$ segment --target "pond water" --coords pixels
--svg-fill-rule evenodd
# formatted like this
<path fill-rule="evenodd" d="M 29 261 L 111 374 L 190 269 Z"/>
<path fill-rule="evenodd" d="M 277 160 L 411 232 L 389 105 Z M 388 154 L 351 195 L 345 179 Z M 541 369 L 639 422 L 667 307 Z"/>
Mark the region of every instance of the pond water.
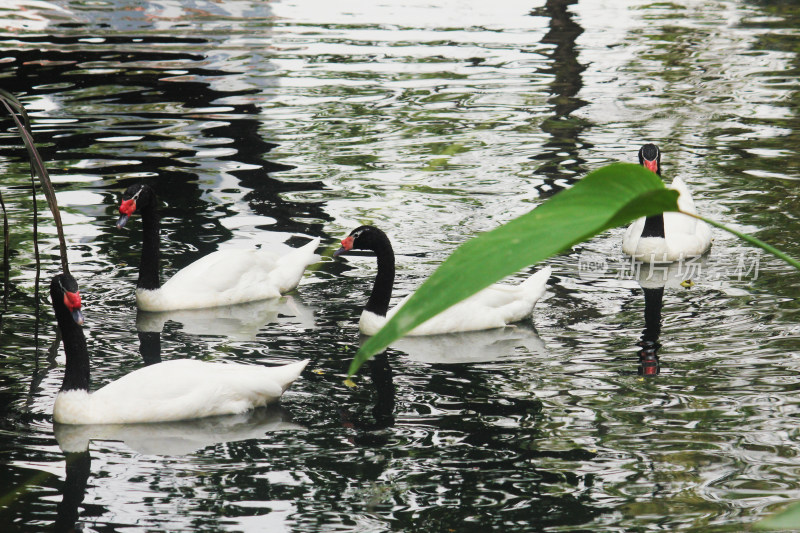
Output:
<path fill-rule="evenodd" d="M 52 424 L 52 403 L 62 380 L 64 360 L 45 293 L 37 329 L 28 160 L 9 119 L 3 117 L 0 138 L 1 189 L 11 223 L 10 295 L 0 331 L 0 531 L 178 531 L 736 531 L 800 498 L 800 351 L 797 271 L 719 231 L 690 288 L 635 277 L 621 255 L 622 228 L 607 232 L 547 262 L 555 271 L 531 322 L 515 328 L 451 338 L 402 341 L 360 370 L 351 388 L 343 380 L 359 342 L 357 322 L 376 271 L 373 257 L 329 258 L 339 239 L 361 223 L 374 223 L 392 236 L 398 261 L 397 298 L 411 291 L 464 240 L 520 215 L 605 163 L 634 160 L 641 143 L 659 143 L 665 180 L 680 174 L 693 190 L 699 211 L 800 257 L 798 203 L 800 177 L 799 6 L 788 0 L 693 0 L 681 2 L 543 0 L 362 2 L 154 0 L 6 0 L 0 4 L 0 87 L 19 96 L 33 116 L 34 134 L 57 188 L 74 275 L 81 284 L 95 387 L 142 366 L 142 356 L 278 364 L 310 358 L 311 364 L 278 405 L 246 416 L 75 434 Z M 219 312 L 137 317 L 134 295 L 141 231 L 139 219 L 121 231 L 114 228 L 121 191 L 141 179 L 157 188 L 162 204 L 162 258 L 167 275 L 212 250 L 240 246 L 296 246 L 322 236 L 326 257 L 288 298 Z M 44 283 L 59 270 L 54 225 L 48 212 L 40 215 Z"/>

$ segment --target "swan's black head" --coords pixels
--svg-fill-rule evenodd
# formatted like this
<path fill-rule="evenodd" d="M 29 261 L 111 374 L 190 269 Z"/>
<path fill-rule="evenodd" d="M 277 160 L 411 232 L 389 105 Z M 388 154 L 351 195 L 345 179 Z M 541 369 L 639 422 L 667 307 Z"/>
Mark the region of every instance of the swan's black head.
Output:
<path fill-rule="evenodd" d="M 133 184 L 123 194 L 121 202 L 119 207 L 120 217 L 117 223 L 117 228 L 122 228 L 133 214 L 149 208 L 155 205 L 156 198 L 153 190 L 147 184 Z"/>
<path fill-rule="evenodd" d="M 346 238 L 341 241 L 341 247 L 332 256 L 337 257 L 353 249 L 366 250 L 375 250 L 388 242 L 388 238 L 384 232 L 374 226 L 364 225 L 353 230 Z"/>
<path fill-rule="evenodd" d="M 660 165 L 660 159 L 661 153 L 658 147 L 654 144 L 648 143 L 641 147 L 638 153 L 639 163 L 660 176 L 661 172 Z"/>
<path fill-rule="evenodd" d="M 85 320 L 81 311 L 81 299 L 77 282 L 70 274 L 61 274 L 54 277 L 51 283 L 50 290 L 52 304 L 57 315 L 64 310 L 69 313 L 76 324 L 82 325 Z"/>

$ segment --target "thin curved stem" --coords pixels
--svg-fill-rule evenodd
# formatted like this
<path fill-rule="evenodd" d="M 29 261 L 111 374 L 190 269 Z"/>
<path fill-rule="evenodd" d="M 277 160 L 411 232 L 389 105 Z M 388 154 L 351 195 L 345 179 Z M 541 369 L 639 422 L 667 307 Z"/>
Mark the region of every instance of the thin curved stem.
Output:
<path fill-rule="evenodd" d="M 754 245 L 785 261 L 796 269 L 800 271 L 800 261 L 793 258 L 782 252 L 776 248 L 754 237 L 737 231 L 711 219 L 695 214 L 679 211 L 679 212 L 696 219 L 701 220 L 713 226 L 726 231 L 749 243 Z"/>

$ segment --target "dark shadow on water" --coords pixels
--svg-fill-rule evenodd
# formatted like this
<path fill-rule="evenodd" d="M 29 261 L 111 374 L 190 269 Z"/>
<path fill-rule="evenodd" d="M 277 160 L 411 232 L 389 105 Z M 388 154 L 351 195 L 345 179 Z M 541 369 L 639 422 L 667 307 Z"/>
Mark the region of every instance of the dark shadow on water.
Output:
<path fill-rule="evenodd" d="M 136 331 L 140 341 L 139 348 L 139 352 L 143 359 L 144 365 L 147 366 L 161 362 L 161 333 L 153 331 Z"/>
<path fill-rule="evenodd" d="M 653 264 L 634 262 L 636 278 L 643 292 L 645 302 L 644 313 L 644 319 L 645 327 L 639 340 L 636 344 L 640 348 L 637 352 L 638 360 L 638 374 L 645 376 L 657 376 L 660 372 L 661 364 L 658 352 L 661 347 L 659 340 L 661 333 L 663 298 L 666 289 L 673 291 L 679 291 L 684 286 L 691 286 L 693 279 L 697 279 L 706 265 L 707 254 L 698 258 L 665 264 Z"/>
<path fill-rule="evenodd" d="M 577 97 L 583 86 L 582 73 L 586 67 L 579 62 L 576 40 L 585 31 L 574 19 L 569 7 L 578 4 L 578 0 L 547 0 L 544 5 L 531 11 L 530 15 L 550 18 L 549 30 L 540 42 L 554 46 L 542 52 L 548 59 L 549 66 L 538 70 L 542 74 L 553 78 L 550 87 L 551 96 L 548 100 L 554 112 L 542 122 L 541 129 L 551 137 L 541 148 L 541 153 L 533 158 L 540 164 L 535 173 L 544 177 L 548 188 L 539 192 L 543 200 L 583 177 L 585 160 L 580 156 L 581 152 L 592 147 L 589 143 L 581 140 L 581 133 L 593 125 L 584 119 L 572 116 L 573 112 L 586 105 L 585 101 Z"/>
<path fill-rule="evenodd" d="M 664 291 L 664 287 L 658 287 L 656 288 L 643 288 L 645 303 L 645 328 L 642 336 L 637 345 L 641 348 L 638 353 L 639 359 L 638 374 L 645 376 L 656 376 L 660 371 L 660 367 L 658 351 L 661 346 L 659 342 L 659 338 L 661 326 L 661 318 L 662 302 Z"/>
<path fill-rule="evenodd" d="M 63 499 L 57 506 L 57 516 L 52 529 L 54 533 L 68 533 L 82 530 L 77 525 L 80 514 L 80 507 L 84 500 L 89 478 L 91 471 L 91 459 L 89 449 L 81 452 L 71 452 L 65 453 L 66 476 L 63 486 Z"/>
<path fill-rule="evenodd" d="M 503 376 L 529 359 L 532 365 L 543 354 L 536 351 L 510 359 L 493 357 L 482 362 L 458 360 L 457 353 L 450 362 L 436 355 L 430 363 L 404 357 L 398 344 L 367 363 L 371 384 L 361 410 L 356 401 L 339 409 L 342 424 L 356 433 L 348 439 L 353 445 L 373 450 L 377 457 L 359 471 L 376 511 L 391 511 L 393 527 L 398 530 L 437 531 L 500 530 L 513 524 L 528 531 L 542 531 L 554 525 L 574 525 L 573 531 L 606 511 L 592 502 L 593 475 L 568 472 L 552 468 L 553 461 L 591 462 L 597 454 L 581 448 L 547 450 L 540 447 L 538 437 L 547 438 L 547 429 L 539 429 L 546 418 L 541 400 L 523 395 L 502 393 Z M 394 469 L 409 456 L 430 467 L 425 470 L 393 474 L 403 479 L 397 501 L 391 498 L 397 487 L 385 481 L 387 469 Z M 393 367 L 406 368 L 417 392 L 397 398 L 397 372 Z M 426 342 L 437 342 L 436 336 L 413 338 L 418 351 L 423 349 Z M 413 494 L 415 510 L 401 504 L 407 491 Z M 412 430 L 413 446 L 402 442 L 407 423 Z M 470 340 L 457 336 L 447 336 L 457 352 L 459 344 Z M 438 399 L 435 405 L 427 405 L 426 394 L 435 394 Z M 567 485 L 573 490 L 552 494 L 552 488 Z M 503 343 L 503 330 L 492 332 Z M 447 504 L 441 504 L 442 494 L 447 494 Z M 436 408 L 436 416 L 430 416 L 429 409 Z"/>
<path fill-rule="evenodd" d="M 374 401 L 368 415 L 364 414 L 362 409 L 345 406 L 339 409 L 339 414 L 342 426 L 356 431 L 352 441 L 355 445 L 381 448 L 389 443 L 389 435 L 381 430 L 393 427 L 395 423 L 395 395 L 396 391 L 393 378 L 393 372 L 386 352 L 382 352 L 370 360 L 367 365 L 372 385 L 371 390 L 371 395 Z"/>
<path fill-rule="evenodd" d="M 507 363 L 498 368 L 492 363 L 432 365 L 426 390 L 436 391 L 438 416 L 429 422 L 431 435 L 437 435 L 438 445 L 429 444 L 419 452 L 436 454 L 430 471 L 413 476 L 406 482 L 430 489 L 430 494 L 420 487 L 421 496 L 431 496 L 435 490 L 448 495 L 448 505 L 427 505 L 418 513 L 403 511 L 396 512 L 401 524 L 410 523 L 419 530 L 442 531 L 448 528 L 458 531 L 501 530 L 514 524 L 528 531 L 543 531 L 552 526 L 578 526 L 603 513 L 603 509 L 592 502 L 591 491 L 594 476 L 552 468 L 553 461 L 591 462 L 597 454 L 579 447 L 547 450 L 541 447 L 538 437 L 547 438 L 547 431 L 540 426 L 548 419 L 540 400 L 523 395 L 505 394 L 498 384 L 514 368 Z M 448 444 L 445 435 L 460 435 L 458 440 Z M 462 509 L 470 509 L 468 521 Z M 557 494 L 550 489 L 557 486 L 561 488 Z M 563 492 L 565 486 L 572 488 Z"/>

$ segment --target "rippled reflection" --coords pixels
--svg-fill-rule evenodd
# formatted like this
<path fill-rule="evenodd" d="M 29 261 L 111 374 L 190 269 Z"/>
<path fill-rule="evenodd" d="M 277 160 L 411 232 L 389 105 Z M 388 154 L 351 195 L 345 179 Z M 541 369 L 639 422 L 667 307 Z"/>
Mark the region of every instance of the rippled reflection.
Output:
<path fill-rule="evenodd" d="M 258 408 L 245 414 L 215 417 L 171 423 L 141 424 L 71 425 L 54 424 L 54 434 L 59 446 L 64 452 L 73 453 L 87 451 L 91 441 L 122 441 L 129 448 L 141 454 L 150 455 L 185 455 L 216 444 L 262 438 L 267 432 L 303 429 L 298 425 L 290 422 L 290 415 L 279 407 Z"/>
<path fill-rule="evenodd" d="M 235 305 L 203 309 L 180 310 L 163 312 L 151 312 L 136 310 L 136 329 L 141 334 L 147 332 L 162 332 L 167 321 L 180 323 L 182 332 L 197 335 L 206 335 L 223 336 L 235 340 L 255 340 L 259 332 L 268 324 L 277 324 L 284 328 L 315 329 L 314 310 L 303 304 L 299 298 L 294 296 L 285 296 L 280 298 Z"/>

